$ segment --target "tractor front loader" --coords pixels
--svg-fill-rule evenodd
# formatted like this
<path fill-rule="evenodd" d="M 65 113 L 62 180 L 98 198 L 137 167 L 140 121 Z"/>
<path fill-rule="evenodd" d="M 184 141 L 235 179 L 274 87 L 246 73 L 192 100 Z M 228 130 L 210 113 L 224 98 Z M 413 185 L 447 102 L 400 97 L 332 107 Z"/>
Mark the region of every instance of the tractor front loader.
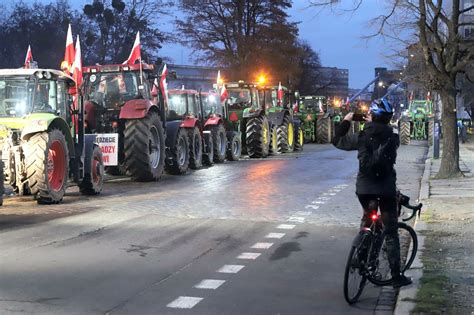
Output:
<path fill-rule="evenodd" d="M 48 69 L 0 69 L 0 145 L 4 167 L 3 172 L 5 183 L 10 185 L 18 195 L 33 195 L 39 203 L 58 203 L 62 200 L 70 181 L 78 185 L 83 195 L 95 195 L 102 191 L 104 169 L 101 151 L 96 142 L 96 137 L 84 135 L 84 109 L 81 95 L 71 77 L 60 71 Z"/>

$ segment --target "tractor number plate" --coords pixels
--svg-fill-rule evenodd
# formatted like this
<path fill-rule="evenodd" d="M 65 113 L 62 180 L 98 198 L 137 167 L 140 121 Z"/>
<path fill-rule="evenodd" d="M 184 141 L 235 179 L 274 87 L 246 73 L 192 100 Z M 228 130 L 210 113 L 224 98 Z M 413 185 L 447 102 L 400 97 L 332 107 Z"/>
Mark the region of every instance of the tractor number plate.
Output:
<path fill-rule="evenodd" d="M 118 165 L 118 133 L 109 133 L 107 134 L 96 134 L 96 140 L 102 152 L 104 165 L 107 166 L 114 166 Z"/>

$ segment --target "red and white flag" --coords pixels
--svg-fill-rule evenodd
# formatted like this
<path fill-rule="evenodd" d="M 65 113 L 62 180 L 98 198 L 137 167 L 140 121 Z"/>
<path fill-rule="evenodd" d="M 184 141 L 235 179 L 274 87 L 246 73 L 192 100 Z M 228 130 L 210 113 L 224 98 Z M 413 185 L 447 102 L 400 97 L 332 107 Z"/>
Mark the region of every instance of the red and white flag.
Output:
<path fill-rule="evenodd" d="M 224 103 L 226 99 L 227 99 L 229 95 L 227 90 L 226 89 L 225 84 L 222 84 L 222 86 L 220 92 L 220 99 L 221 103 Z"/>
<path fill-rule="evenodd" d="M 27 53 L 25 58 L 24 67 L 24 68 L 29 69 L 31 66 L 31 64 L 33 61 L 32 53 L 30 45 L 28 47 Z"/>
<path fill-rule="evenodd" d="M 168 103 L 168 96 L 167 83 L 166 78 L 168 74 L 167 65 L 165 64 L 162 71 L 160 79 L 160 87 L 163 95 L 164 101 L 167 106 Z"/>
<path fill-rule="evenodd" d="M 219 85 L 221 84 L 221 79 L 220 70 L 218 70 L 217 79 L 216 84 L 217 82 L 217 86 L 219 89 Z"/>
<path fill-rule="evenodd" d="M 279 103 L 281 103 L 283 99 L 283 90 L 281 84 L 281 82 L 279 82 L 279 84 L 277 94 L 277 98 Z"/>
<path fill-rule="evenodd" d="M 141 33 L 137 32 L 136 38 L 131 52 L 127 60 L 122 63 L 125 64 L 131 64 L 129 65 L 135 64 L 135 60 L 140 60 L 141 63 L 141 59 L 140 40 L 140 34 Z"/>
<path fill-rule="evenodd" d="M 73 77 L 76 82 L 76 87 L 79 88 L 81 87 L 83 81 L 82 68 L 81 51 L 79 35 L 77 35 L 76 41 L 75 52 L 75 56 L 73 72 Z"/>
<path fill-rule="evenodd" d="M 431 94 L 429 90 L 427 93 L 427 98 L 426 96 L 428 102 L 429 101 L 431 100 Z"/>
<path fill-rule="evenodd" d="M 68 74 L 71 75 L 74 70 L 73 67 L 74 62 L 75 58 L 75 52 L 72 34 L 71 26 L 69 23 L 66 40 L 66 44 L 64 60 L 61 64 L 61 70 L 62 70 Z"/>

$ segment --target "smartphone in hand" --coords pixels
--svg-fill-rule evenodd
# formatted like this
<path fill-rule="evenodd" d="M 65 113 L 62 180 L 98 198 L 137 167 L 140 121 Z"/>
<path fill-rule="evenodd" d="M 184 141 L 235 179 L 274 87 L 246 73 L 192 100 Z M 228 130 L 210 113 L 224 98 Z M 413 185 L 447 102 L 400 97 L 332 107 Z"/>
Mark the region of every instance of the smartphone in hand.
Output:
<path fill-rule="evenodd" d="M 365 121 L 366 115 L 367 114 L 362 114 L 354 113 L 352 119 L 354 121 Z"/>

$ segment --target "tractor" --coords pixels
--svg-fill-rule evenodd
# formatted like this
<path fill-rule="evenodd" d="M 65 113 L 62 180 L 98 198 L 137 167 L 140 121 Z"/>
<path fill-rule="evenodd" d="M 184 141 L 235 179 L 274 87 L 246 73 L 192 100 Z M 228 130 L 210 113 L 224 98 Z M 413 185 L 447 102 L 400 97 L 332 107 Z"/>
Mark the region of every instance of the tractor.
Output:
<path fill-rule="evenodd" d="M 300 96 L 298 99 L 298 104 L 294 108 L 294 113 L 296 117 L 298 117 L 301 122 L 302 129 L 305 142 L 313 142 L 313 143 L 317 141 L 317 123 L 318 119 L 323 113 L 323 106 L 327 99 L 323 96 Z"/>
<path fill-rule="evenodd" d="M 406 111 L 402 113 L 402 116 L 399 121 L 399 126 L 400 142 L 405 145 L 410 143 L 410 139 L 423 140 L 427 139 L 430 144 L 432 143 L 433 129 L 433 106 L 431 100 L 414 100 L 410 102 L 409 107 Z"/>
<path fill-rule="evenodd" d="M 270 123 L 271 136 L 270 153 L 277 154 L 303 149 L 304 138 L 299 119 L 294 117 L 291 104 L 295 103 L 295 99 L 294 94 L 289 91 L 286 87 L 280 86 L 259 86 L 259 96 L 265 107 L 267 116 Z"/>
<path fill-rule="evenodd" d="M 158 78 L 154 73 L 154 65 L 142 64 L 127 65 L 123 64 L 116 65 L 100 65 L 83 67 L 84 76 L 85 104 L 85 118 L 86 132 L 90 134 L 96 134 L 100 146 L 105 157 L 106 171 L 112 175 L 127 174 L 137 181 L 149 181 L 158 180 L 163 172 L 165 161 L 165 124 L 166 112 L 161 89 L 155 99 L 152 93 L 154 80 Z"/>
<path fill-rule="evenodd" d="M 4 183 L 12 186 L 17 195 L 33 195 L 37 202 L 43 204 L 55 204 L 62 200 L 70 180 L 79 186 L 80 192 L 85 195 L 95 195 L 100 193 L 102 189 L 104 173 L 102 154 L 94 136 L 84 135 L 84 108 L 81 96 L 73 79 L 63 72 L 49 69 L 2 69 L 0 73 L 0 146 L 2 153 Z"/>
<path fill-rule="evenodd" d="M 170 156 L 166 160 L 166 170 L 172 174 L 185 174 L 188 168 L 195 169 L 201 168 L 203 164 L 211 166 L 214 162 L 214 151 L 211 131 L 204 129 L 205 121 L 204 121 L 202 104 L 198 92 L 194 90 L 176 89 L 171 89 L 169 93 L 168 113 L 166 122 L 167 128 L 167 145 L 170 149 Z M 223 147 L 225 158 L 225 141 Z"/>
<path fill-rule="evenodd" d="M 270 145 L 270 124 L 266 114 L 263 102 L 260 102 L 258 92 L 257 85 L 241 81 L 224 84 L 228 93 L 225 106 L 227 113 L 229 129 L 238 132 L 242 131 L 241 138 L 243 144 L 242 151 L 247 153 L 250 158 L 264 158 L 269 155 Z"/>

